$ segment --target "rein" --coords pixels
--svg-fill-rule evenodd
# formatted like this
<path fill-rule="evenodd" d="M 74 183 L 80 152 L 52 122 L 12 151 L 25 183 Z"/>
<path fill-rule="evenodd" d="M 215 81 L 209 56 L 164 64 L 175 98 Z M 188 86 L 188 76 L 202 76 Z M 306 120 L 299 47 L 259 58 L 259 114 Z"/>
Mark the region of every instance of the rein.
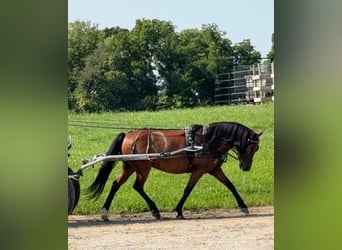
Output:
<path fill-rule="evenodd" d="M 237 156 L 233 155 L 232 154 L 228 152 L 227 154 L 233 158 L 233 159 L 238 160 L 239 160 Z M 238 153 L 234 150 L 233 150 L 236 155 Z"/>

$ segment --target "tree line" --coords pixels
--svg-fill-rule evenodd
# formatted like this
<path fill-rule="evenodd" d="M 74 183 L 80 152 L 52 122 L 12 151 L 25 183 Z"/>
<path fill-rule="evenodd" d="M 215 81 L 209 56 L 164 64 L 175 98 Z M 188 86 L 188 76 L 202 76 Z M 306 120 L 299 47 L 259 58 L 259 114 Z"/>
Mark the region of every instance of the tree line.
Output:
<path fill-rule="evenodd" d="M 261 53 L 255 50 L 249 39 L 233 45 L 229 39 L 225 37 L 226 33 L 220 30 L 216 24 L 202 25 L 201 29 L 186 29 L 179 32 L 175 31 L 176 27 L 170 21 L 138 19 L 133 29 L 129 30 L 118 27 L 100 29 L 89 21 L 76 21 L 68 24 L 68 109 L 75 112 L 93 112 L 129 110 L 155 110 L 184 107 L 193 107 L 207 105 L 213 105 L 214 101 L 216 74 L 232 71 L 234 65 L 250 65 L 261 61 Z M 268 55 L 269 62 L 273 60 L 273 45 Z"/>

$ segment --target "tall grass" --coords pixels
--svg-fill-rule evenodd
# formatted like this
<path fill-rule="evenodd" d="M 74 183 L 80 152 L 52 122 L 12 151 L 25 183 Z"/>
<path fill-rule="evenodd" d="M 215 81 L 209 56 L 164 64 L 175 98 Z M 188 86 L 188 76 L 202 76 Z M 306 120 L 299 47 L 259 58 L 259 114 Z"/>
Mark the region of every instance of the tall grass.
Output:
<path fill-rule="evenodd" d="M 245 105 L 205 107 L 190 109 L 169 110 L 154 112 L 134 112 L 91 114 L 69 114 L 69 120 L 68 133 L 72 136 L 73 146 L 70 152 L 69 165 L 74 170 L 80 169 L 82 158 L 90 158 L 96 154 L 105 153 L 114 137 L 121 132 L 127 132 L 134 128 L 152 127 L 157 128 L 183 128 L 190 124 L 206 124 L 218 121 L 237 121 L 257 131 L 263 130 L 265 134 L 261 135 L 260 149 L 255 155 L 251 172 L 244 172 L 239 169 L 237 161 L 231 158 L 223 165 L 223 170 L 233 183 L 248 206 L 272 205 L 274 201 L 274 115 L 274 103 L 268 103 L 260 105 L 250 106 Z M 145 185 L 145 190 L 161 211 L 172 211 L 181 197 L 190 174 L 173 175 L 152 169 Z M 209 175 L 204 175 L 197 184 L 185 204 L 184 209 L 195 209 L 226 208 L 237 207 L 234 197 L 226 187 Z M 121 188 L 116 195 L 109 212 L 116 213 L 149 211 L 145 202 L 132 187 L 135 179 L 134 174 Z M 110 176 L 102 195 L 97 201 L 87 200 L 82 191 L 78 206 L 74 209 L 74 214 L 80 214 L 97 213 L 102 206 L 107 196 L 112 182 L 121 170 L 121 163 L 115 167 Z M 87 168 L 80 179 L 81 189 L 83 192 L 96 177 L 99 165 L 95 165 L 94 168 Z M 82 124 L 86 123 L 96 127 L 75 126 Z M 101 128 L 96 126 L 107 127 L 111 128 Z"/>

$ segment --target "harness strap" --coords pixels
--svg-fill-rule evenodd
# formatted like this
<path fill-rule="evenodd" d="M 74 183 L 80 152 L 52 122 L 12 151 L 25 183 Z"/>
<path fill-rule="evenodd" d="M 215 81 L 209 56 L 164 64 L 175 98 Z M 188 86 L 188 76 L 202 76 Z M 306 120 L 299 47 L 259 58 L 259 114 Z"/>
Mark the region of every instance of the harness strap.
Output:
<path fill-rule="evenodd" d="M 185 137 L 186 145 L 189 146 L 194 147 L 195 141 L 194 143 L 193 132 L 193 127 L 194 126 L 190 125 L 185 128 Z M 189 164 L 188 168 L 189 170 L 190 173 L 192 169 L 192 163 L 195 156 L 195 153 L 190 151 L 188 151 L 186 152 Z"/>
<path fill-rule="evenodd" d="M 201 141 L 201 145 L 204 146 L 204 135 L 207 133 L 208 129 L 208 125 L 203 125 L 202 132 Z"/>
<path fill-rule="evenodd" d="M 189 172 L 191 172 L 192 168 L 192 163 L 195 157 L 195 152 L 189 151 L 185 152 L 187 153 L 187 157 L 189 162 Z"/>
<path fill-rule="evenodd" d="M 146 154 L 148 154 L 150 146 L 150 141 L 151 129 L 148 129 L 147 141 Z"/>
<path fill-rule="evenodd" d="M 189 146 L 194 146 L 194 143 L 192 129 L 192 125 L 190 125 L 186 127 L 185 130 L 185 137 L 186 145 Z"/>
<path fill-rule="evenodd" d="M 142 130 L 140 130 L 138 134 L 136 136 L 132 144 L 131 151 L 131 152 L 133 155 L 136 147 L 136 144 L 137 140 L 142 132 Z"/>
<path fill-rule="evenodd" d="M 186 145 L 189 146 L 193 147 L 196 146 L 195 140 L 194 135 L 195 137 L 195 133 L 194 129 L 196 129 L 196 131 L 201 128 L 198 128 L 198 126 L 200 126 L 202 128 L 202 132 L 200 142 L 201 140 L 201 145 L 203 148 L 204 140 L 204 135 L 207 133 L 208 127 L 207 125 L 198 125 L 197 124 L 195 125 L 190 125 L 185 128 L 185 135 Z M 192 163 L 196 155 L 194 155 L 198 152 L 195 152 L 187 151 L 187 156 L 189 163 L 189 172 L 191 172 L 192 167 Z M 197 126 L 197 130 L 196 128 Z"/>

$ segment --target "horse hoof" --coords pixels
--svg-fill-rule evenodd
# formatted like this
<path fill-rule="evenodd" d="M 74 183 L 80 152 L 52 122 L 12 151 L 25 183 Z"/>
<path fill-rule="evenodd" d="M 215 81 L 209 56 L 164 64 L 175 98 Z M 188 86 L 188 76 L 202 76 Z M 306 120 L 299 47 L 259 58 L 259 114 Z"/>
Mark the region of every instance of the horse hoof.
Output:
<path fill-rule="evenodd" d="M 101 217 L 103 221 L 109 221 L 109 220 L 108 216 L 106 216 L 102 215 Z"/>
<path fill-rule="evenodd" d="M 160 213 L 152 213 L 153 216 L 158 220 L 162 219 L 161 218 Z"/>
<path fill-rule="evenodd" d="M 104 208 L 102 209 L 102 213 L 101 217 L 103 221 L 109 221 L 108 215 L 108 211 Z"/>
<path fill-rule="evenodd" d="M 186 218 L 182 215 L 178 215 L 177 214 L 176 219 L 183 220 Z"/>
<path fill-rule="evenodd" d="M 240 208 L 240 211 L 246 214 L 249 214 L 249 211 L 247 207 L 243 208 Z"/>

